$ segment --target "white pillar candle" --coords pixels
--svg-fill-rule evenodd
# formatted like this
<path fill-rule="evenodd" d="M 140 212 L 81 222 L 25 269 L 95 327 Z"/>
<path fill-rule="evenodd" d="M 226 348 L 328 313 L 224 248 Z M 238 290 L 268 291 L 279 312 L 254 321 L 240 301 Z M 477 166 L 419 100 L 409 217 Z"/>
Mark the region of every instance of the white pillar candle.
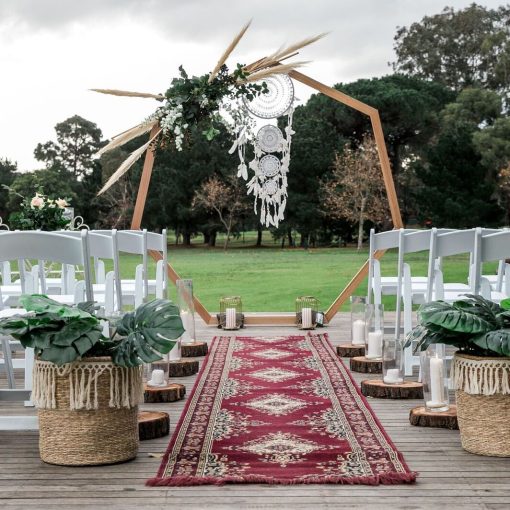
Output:
<path fill-rule="evenodd" d="M 352 324 L 352 344 L 357 345 L 365 345 L 365 334 L 366 322 L 361 319 L 356 319 Z"/>
<path fill-rule="evenodd" d="M 189 311 L 185 310 L 180 312 L 181 322 L 182 320 L 183 326 L 185 330 L 183 334 L 180 338 L 183 343 L 189 343 L 193 342 L 193 338 L 192 340 L 189 333 L 189 322 L 191 318 L 191 315 Z"/>
<path fill-rule="evenodd" d="M 368 351 L 365 358 L 372 359 L 382 358 L 382 352 L 383 330 L 376 330 L 368 333 Z"/>
<path fill-rule="evenodd" d="M 181 359 L 181 340 L 179 339 L 175 344 L 174 346 L 168 354 L 168 360 L 171 361 L 177 361 Z"/>
<path fill-rule="evenodd" d="M 312 328 L 312 309 L 307 307 L 306 308 L 302 308 L 301 312 L 302 314 L 302 327 L 303 329 L 307 329 Z"/>
<path fill-rule="evenodd" d="M 394 368 L 396 369 L 388 369 L 383 379 L 383 382 L 387 384 L 399 384 L 403 382 L 403 379 L 404 378 L 400 377 L 400 372 L 398 368 Z"/>
<path fill-rule="evenodd" d="M 165 381 L 164 380 L 164 371 L 160 369 L 156 369 L 154 370 L 153 370 L 151 375 L 151 379 L 149 382 L 150 385 L 163 385 Z"/>
<path fill-rule="evenodd" d="M 427 407 L 432 408 L 445 406 L 444 389 L 444 382 L 443 359 L 438 357 L 430 358 L 430 388 L 431 400 L 426 403 Z"/>
<path fill-rule="evenodd" d="M 234 308 L 226 308 L 226 322 L 225 329 L 232 329 L 230 330 L 236 329 L 236 309 Z"/>

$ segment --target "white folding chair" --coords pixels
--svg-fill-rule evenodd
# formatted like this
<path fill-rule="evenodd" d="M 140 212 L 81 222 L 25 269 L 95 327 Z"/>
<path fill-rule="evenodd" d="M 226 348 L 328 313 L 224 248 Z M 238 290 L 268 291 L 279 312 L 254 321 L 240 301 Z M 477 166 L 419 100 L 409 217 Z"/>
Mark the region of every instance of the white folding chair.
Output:
<path fill-rule="evenodd" d="M 61 235 L 57 233 L 41 232 L 12 232 L 0 235 L 0 260 L 5 261 L 32 259 L 52 261 L 62 264 L 83 265 L 85 279 L 84 286 L 87 299 L 93 301 L 94 298 L 90 273 L 90 265 L 88 252 L 87 231 L 82 231 L 80 238 Z M 31 392 L 32 384 L 32 372 L 34 360 L 34 354 L 33 349 L 25 349 L 25 388 L 21 396 L 26 397 L 27 392 Z M 2 309 L 0 313 L 0 317 L 11 316 L 15 313 L 24 313 L 25 311 L 21 309 L 14 310 L 10 309 Z M 0 390 L 0 400 L 12 398 L 12 393 L 19 390 Z M 10 356 L 10 346 L 2 338 L 2 348 L 5 360 Z M 9 427 L 12 426 L 12 420 L 9 420 Z M 2 427 L 2 419 L 0 419 L 0 430 Z M 25 292 L 24 284 L 22 280 L 23 292 Z"/>
<path fill-rule="evenodd" d="M 497 303 L 510 296 L 510 278 L 505 278 L 505 284 L 501 291 L 492 290 L 489 282 L 482 275 L 482 266 L 484 262 L 503 260 L 510 258 L 510 231 L 506 230 L 495 233 L 484 235 L 482 229 L 476 229 L 475 247 L 474 254 L 473 287 L 473 292 Z M 506 264 L 506 274 L 510 273 L 510 265 Z"/>

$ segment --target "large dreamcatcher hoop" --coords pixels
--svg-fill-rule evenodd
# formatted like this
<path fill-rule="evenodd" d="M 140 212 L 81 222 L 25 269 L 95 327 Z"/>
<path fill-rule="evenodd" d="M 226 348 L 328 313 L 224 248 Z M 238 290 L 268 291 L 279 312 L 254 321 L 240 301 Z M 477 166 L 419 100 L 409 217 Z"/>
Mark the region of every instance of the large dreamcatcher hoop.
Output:
<path fill-rule="evenodd" d="M 294 102 L 294 87 L 292 81 L 288 75 L 284 74 L 275 74 L 256 83 L 260 85 L 265 82 L 267 88 L 267 92 L 258 96 L 251 100 L 244 98 L 244 103 L 249 112 L 257 117 L 265 119 L 270 119 L 279 117 L 286 113 Z"/>

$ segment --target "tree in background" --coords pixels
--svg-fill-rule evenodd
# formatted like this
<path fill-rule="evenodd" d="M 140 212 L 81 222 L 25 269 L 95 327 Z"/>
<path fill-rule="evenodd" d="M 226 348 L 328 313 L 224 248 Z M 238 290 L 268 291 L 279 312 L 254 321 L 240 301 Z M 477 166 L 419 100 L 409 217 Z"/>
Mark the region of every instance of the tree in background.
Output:
<path fill-rule="evenodd" d="M 458 91 L 470 86 L 474 86 L 507 92 L 510 88 L 510 35 L 508 29 L 510 22 L 510 6 L 501 6 L 496 9 L 490 9 L 474 3 L 464 9 L 456 11 L 451 7 L 447 7 L 439 14 L 424 17 L 420 22 L 415 22 L 409 27 L 400 27 L 394 38 L 394 48 L 398 58 L 393 65 L 395 71 L 438 82 Z"/>
<path fill-rule="evenodd" d="M 424 157 L 413 162 L 412 166 L 421 184 L 415 191 L 414 197 L 422 220 L 430 220 L 435 225 L 454 228 L 473 227 L 482 225 L 493 226 L 499 225 L 502 219 L 502 210 L 498 205 L 496 198 L 497 192 L 494 170 L 488 170 L 475 146 L 474 138 L 492 126 L 501 112 L 501 100 L 495 92 L 478 89 L 465 89 L 459 95 L 456 101 L 446 107 L 441 117 L 441 124 L 437 136 L 426 148 Z"/>
<path fill-rule="evenodd" d="M 380 223 L 389 217 L 389 208 L 376 145 L 374 139 L 368 135 L 364 135 L 361 144 L 356 148 L 346 145 L 342 154 L 336 156 L 331 179 L 322 183 L 321 188 L 323 199 L 322 207 L 325 214 L 336 219 L 344 219 L 358 225 L 358 251 L 362 248 L 365 221 L 369 220 L 374 223 Z"/>
<path fill-rule="evenodd" d="M 15 178 L 16 177 L 17 165 L 5 158 L 4 159 L 0 158 L 0 216 L 6 223 L 9 211 L 8 205 L 9 197 L 9 191 L 2 186 L 10 186 Z"/>
<path fill-rule="evenodd" d="M 224 249 L 227 249 L 233 227 L 241 220 L 241 216 L 249 207 L 247 202 L 245 187 L 239 178 L 235 175 L 231 175 L 226 181 L 222 181 L 218 176 L 214 176 L 202 183 L 198 190 L 195 191 L 192 207 L 198 209 L 215 212 L 224 228 L 226 233 L 224 245 Z"/>
<path fill-rule="evenodd" d="M 38 144 L 34 152 L 35 158 L 39 161 L 44 162 L 47 168 L 53 167 L 58 167 L 69 171 L 74 177 L 78 179 L 92 172 L 96 163 L 92 158 L 101 145 L 102 132 L 96 124 L 77 115 L 76 114 L 55 126 L 56 136 L 56 142 L 50 141 L 43 144 Z"/>

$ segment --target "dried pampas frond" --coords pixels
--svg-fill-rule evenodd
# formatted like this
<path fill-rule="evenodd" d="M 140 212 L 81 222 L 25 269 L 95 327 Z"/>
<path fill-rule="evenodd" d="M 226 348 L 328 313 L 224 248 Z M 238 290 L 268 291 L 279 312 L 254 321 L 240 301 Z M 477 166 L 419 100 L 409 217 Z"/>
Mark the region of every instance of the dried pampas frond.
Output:
<path fill-rule="evenodd" d="M 98 195 L 102 194 L 106 191 L 121 178 L 142 155 L 147 150 L 157 137 L 161 134 L 162 130 L 160 129 L 149 141 L 138 149 L 132 152 L 130 155 L 111 176 L 100 191 L 99 190 Z"/>
<path fill-rule="evenodd" d="M 160 100 L 164 99 L 164 96 L 160 94 L 143 93 L 137 92 L 126 91 L 113 89 L 89 89 L 89 90 L 104 94 L 106 94 L 118 96 L 133 97 L 148 98 L 152 98 Z"/>
<path fill-rule="evenodd" d="M 209 76 L 208 83 L 211 83 L 218 73 L 220 69 L 225 63 L 227 59 L 235 48 L 251 24 L 252 20 L 245 24 L 241 30 L 234 38 L 230 44 L 223 53 L 215 67 Z"/>
<path fill-rule="evenodd" d="M 266 68 L 251 74 L 247 77 L 246 82 L 253 82 L 261 80 L 275 74 L 287 74 L 291 71 L 295 70 L 296 68 L 301 67 L 309 63 L 309 61 L 304 61 L 300 62 L 296 62 L 291 64 L 285 64 L 275 65 L 271 67 Z"/>
<path fill-rule="evenodd" d="M 327 33 L 323 33 L 316 36 L 307 38 L 286 47 L 281 47 L 272 54 L 252 63 L 244 68 L 248 72 L 253 73 L 279 64 L 281 61 L 296 55 L 301 49 L 319 40 L 327 35 Z"/>
<path fill-rule="evenodd" d="M 100 156 L 105 153 L 123 145 L 137 137 L 142 135 L 146 133 L 151 130 L 154 126 L 158 124 L 158 119 L 152 120 L 154 121 L 144 122 L 136 126 L 113 137 L 111 141 L 104 147 L 97 152 L 97 156 Z"/>

